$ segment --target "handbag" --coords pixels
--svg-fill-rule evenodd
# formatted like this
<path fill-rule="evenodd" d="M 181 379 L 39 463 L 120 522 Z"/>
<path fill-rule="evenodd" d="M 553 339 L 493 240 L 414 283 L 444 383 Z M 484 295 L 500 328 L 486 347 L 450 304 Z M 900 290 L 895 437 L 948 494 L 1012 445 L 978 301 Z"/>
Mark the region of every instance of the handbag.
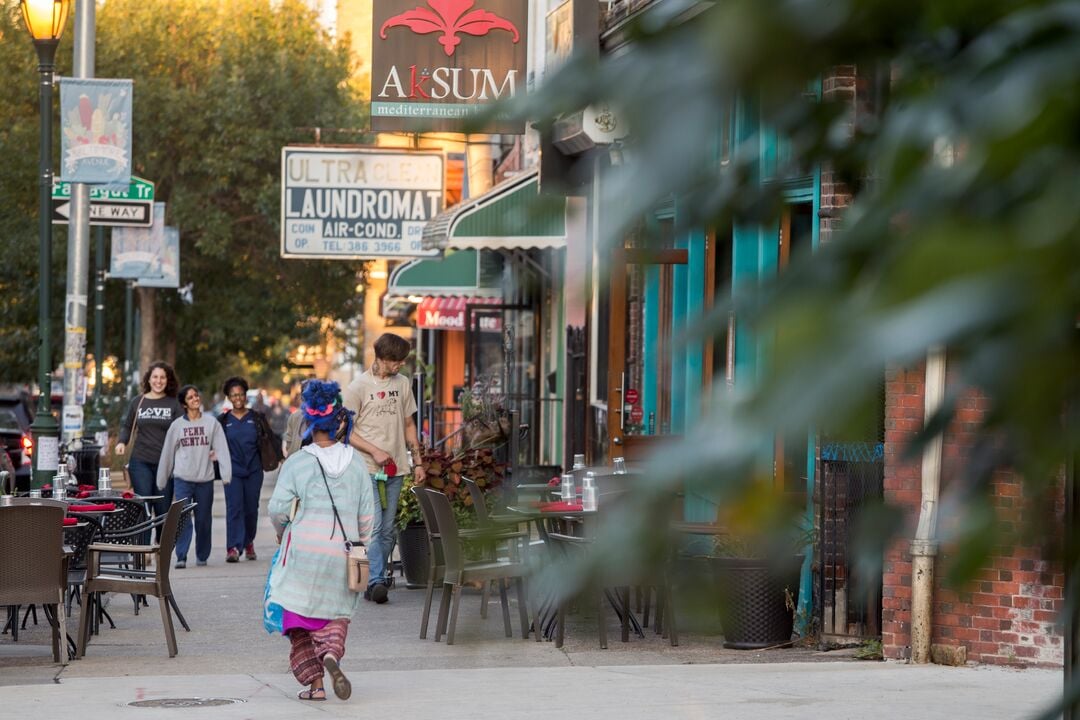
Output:
<path fill-rule="evenodd" d="M 347 534 L 333 499 L 328 483 L 324 469 L 320 461 L 316 458 L 329 496 L 336 523 L 343 533 L 347 568 L 347 579 L 349 591 L 360 592 L 366 590 L 370 575 L 367 548 L 357 543 L 355 544 L 348 540 Z"/>
<path fill-rule="evenodd" d="M 129 439 L 126 447 L 128 460 L 124 465 L 122 469 L 124 481 L 128 489 L 134 490 L 132 483 L 129 469 L 129 465 L 138 431 L 137 421 L 145 395 L 142 395 L 132 420 L 132 425 L 129 434 Z"/>
<path fill-rule="evenodd" d="M 266 472 L 272 471 L 278 468 L 283 459 L 280 442 L 275 442 L 275 435 L 269 427 L 265 417 L 257 411 L 255 416 L 257 433 L 257 441 L 262 469 Z"/>

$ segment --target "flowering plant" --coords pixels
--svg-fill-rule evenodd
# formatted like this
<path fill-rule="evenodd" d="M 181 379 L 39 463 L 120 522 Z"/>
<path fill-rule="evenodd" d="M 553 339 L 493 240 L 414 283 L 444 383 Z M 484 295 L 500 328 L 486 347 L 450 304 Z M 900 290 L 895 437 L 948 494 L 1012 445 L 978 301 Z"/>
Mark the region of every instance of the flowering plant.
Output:
<path fill-rule="evenodd" d="M 476 523 L 472 497 L 463 479 L 472 479 L 486 496 L 500 486 L 505 477 L 506 465 L 495 458 L 493 450 L 489 448 L 470 448 L 453 453 L 438 449 L 427 448 L 422 451 L 422 462 L 426 471 L 425 487 L 440 490 L 448 497 L 460 527 L 473 527 Z M 406 478 L 398 508 L 396 524 L 398 528 L 424 523 L 418 503 L 409 489 L 416 485 L 411 475 Z"/>

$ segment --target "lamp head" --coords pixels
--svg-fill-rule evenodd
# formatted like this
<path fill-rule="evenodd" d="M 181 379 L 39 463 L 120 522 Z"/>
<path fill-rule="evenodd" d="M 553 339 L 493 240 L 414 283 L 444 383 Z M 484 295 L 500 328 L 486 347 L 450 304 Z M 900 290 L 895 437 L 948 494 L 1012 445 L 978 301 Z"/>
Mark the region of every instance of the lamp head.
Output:
<path fill-rule="evenodd" d="M 66 25 L 70 6 L 70 0 L 19 0 L 27 29 L 35 43 L 57 43 Z"/>

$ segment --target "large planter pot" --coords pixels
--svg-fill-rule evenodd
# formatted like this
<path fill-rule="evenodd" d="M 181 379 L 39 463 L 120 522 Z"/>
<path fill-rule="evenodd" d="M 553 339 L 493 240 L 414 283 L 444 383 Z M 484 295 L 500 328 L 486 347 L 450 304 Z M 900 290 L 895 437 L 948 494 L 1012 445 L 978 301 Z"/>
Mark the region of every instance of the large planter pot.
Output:
<path fill-rule="evenodd" d="M 795 605 L 798 598 L 802 555 L 780 560 L 717 558 L 715 566 L 721 601 L 721 619 L 725 641 L 723 646 L 734 649 L 759 649 L 785 643 L 791 638 Z"/>
<path fill-rule="evenodd" d="M 406 587 L 412 589 L 423 588 L 427 586 L 429 569 L 429 550 L 425 525 L 411 525 L 399 530 L 398 538 L 398 547 L 406 582 Z"/>

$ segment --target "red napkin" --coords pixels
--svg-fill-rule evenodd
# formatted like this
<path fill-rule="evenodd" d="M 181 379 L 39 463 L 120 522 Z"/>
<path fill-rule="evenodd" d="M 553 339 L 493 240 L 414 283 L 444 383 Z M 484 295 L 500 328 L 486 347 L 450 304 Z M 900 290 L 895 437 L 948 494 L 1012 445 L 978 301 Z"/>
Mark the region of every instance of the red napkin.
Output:
<path fill-rule="evenodd" d="M 103 504 L 79 505 L 72 505 L 68 507 L 68 513 L 89 512 L 98 512 L 115 511 L 115 503 L 101 503 Z"/>
<path fill-rule="evenodd" d="M 584 506 L 580 503 L 572 503 L 564 501 L 553 501 L 555 502 L 540 503 L 538 506 L 541 511 L 546 512 L 573 511 L 582 511 Z"/>
<path fill-rule="evenodd" d="M 51 484 L 45 484 L 40 488 L 43 490 L 51 490 L 52 488 Z"/>
<path fill-rule="evenodd" d="M 80 521 L 76 518 L 70 517 L 64 517 L 63 520 L 63 526 L 72 526 L 76 525 Z"/>
<path fill-rule="evenodd" d="M 87 484 L 78 484 L 78 491 L 87 491 L 92 492 L 96 490 L 95 486 Z"/>
<path fill-rule="evenodd" d="M 122 498 L 129 499 L 131 499 L 135 497 L 135 496 L 134 492 L 130 491 L 124 491 L 122 494 Z"/>
<path fill-rule="evenodd" d="M 92 494 L 91 490 L 82 490 L 77 493 L 76 498 L 81 499 L 90 497 Z"/>
<path fill-rule="evenodd" d="M 395 462 L 390 458 L 383 466 L 384 471 L 388 478 L 397 476 L 397 467 Z"/>
<path fill-rule="evenodd" d="M 555 476 L 548 481 L 547 485 L 550 487 L 558 487 L 561 483 L 561 479 L 559 476 Z"/>

